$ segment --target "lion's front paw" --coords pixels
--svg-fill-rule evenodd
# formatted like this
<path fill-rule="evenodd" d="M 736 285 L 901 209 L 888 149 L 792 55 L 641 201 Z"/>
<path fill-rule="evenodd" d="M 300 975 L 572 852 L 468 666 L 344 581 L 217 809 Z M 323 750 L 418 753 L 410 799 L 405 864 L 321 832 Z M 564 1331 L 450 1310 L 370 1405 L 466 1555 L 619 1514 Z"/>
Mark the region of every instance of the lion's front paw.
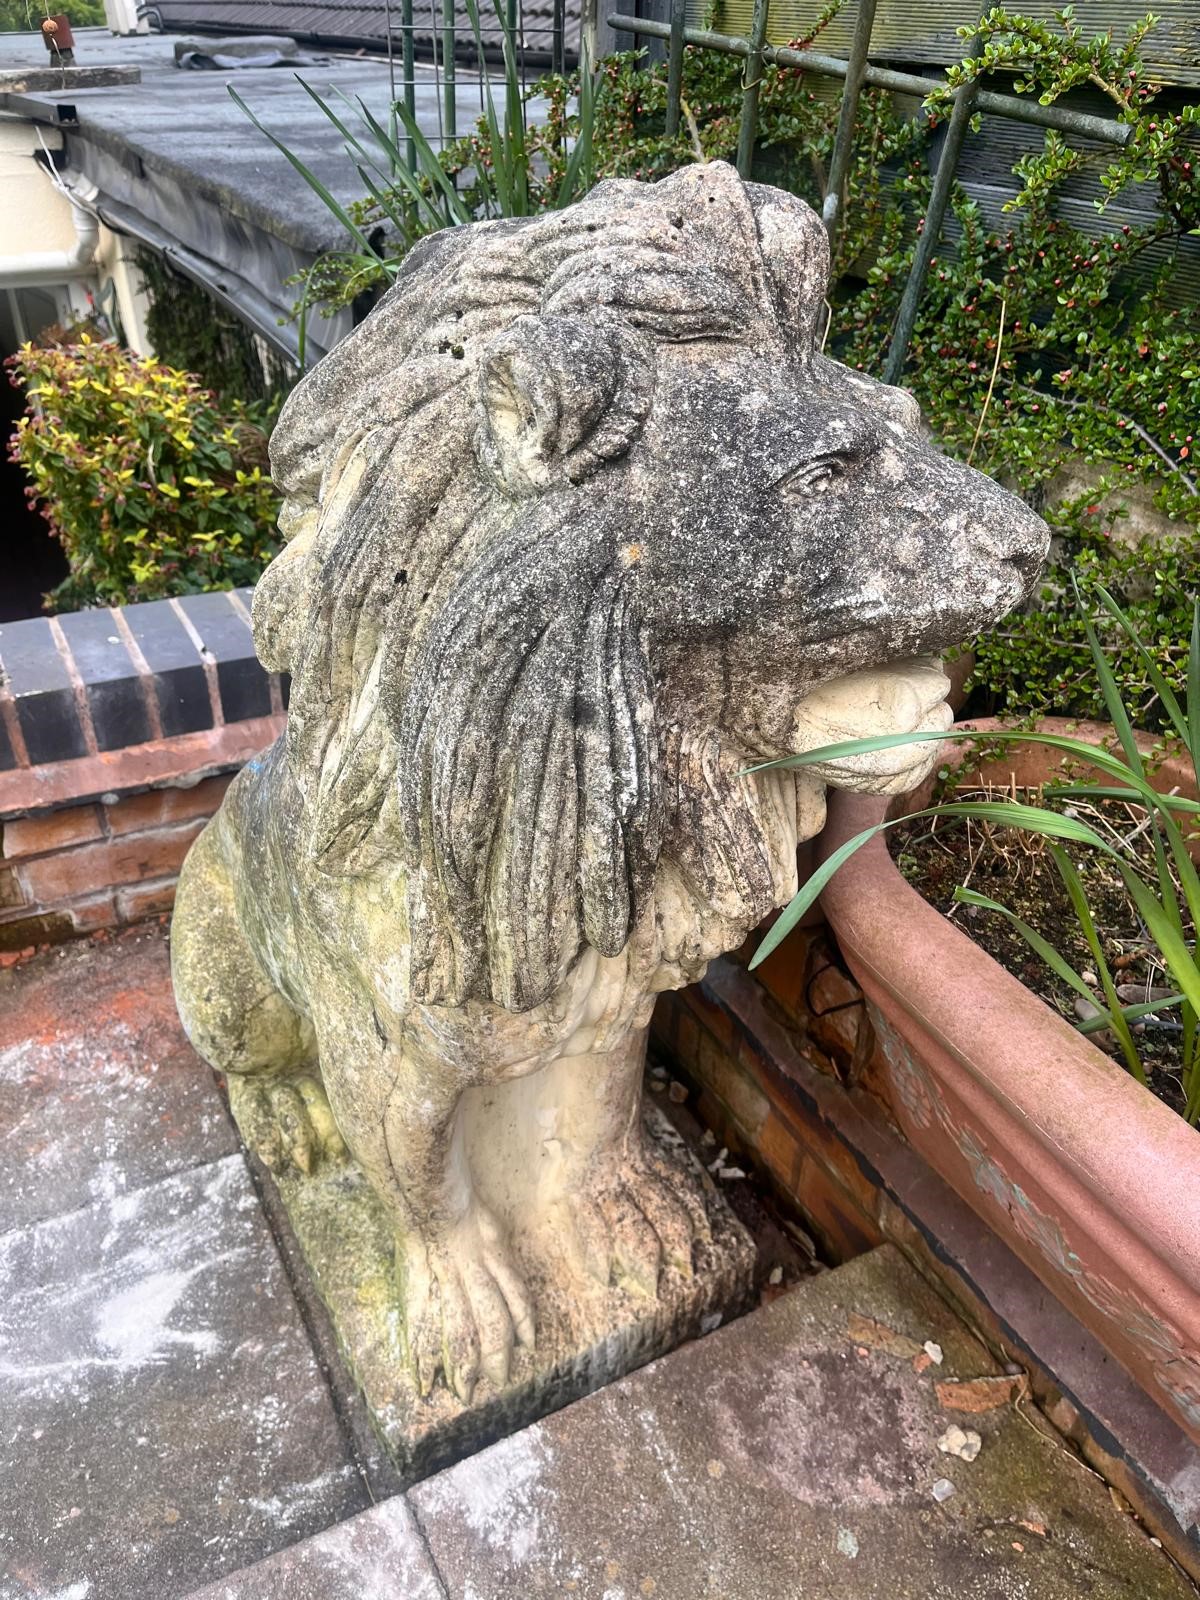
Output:
<path fill-rule="evenodd" d="M 229 1075 L 230 1106 L 246 1143 L 272 1172 L 278 1174 L 291 1165 L 305 1175 L 312 1175 L 323 1159 L 339 1159 L 347 1153 L 320 1081 L 311 1076 L 269 1077 Z"/>
<path fill-rule="evenodd" d="M 661 1270 L 669 1265 L 690 1278 L 693 1270 L 693 1244 L 711 1238 L 706 1210 L 698 1193 L 693 1192 L 687 1176 L 643 1147 L 631 1155 L 613 1156 L 597 1166 L 592 1182 L 570 1200 L 575 1231 L 588 1272 L 604 1285 L 613 1282 L 656 1297 Z"/>
<path fill-rule="evenodd" d="M 426 1234 L 413 1233 L 398 1241 L 397 1259 L 408 1362 L 422 1394 L 429 1394 L 440 1368 L 447 1382 L 464 1404 L 469 1404 L 481 1373 L 499 1388 L 508 1382 L 514 1342 L 532 1350 L 535 1333 L 533 1308 L 522 1279 L 511 1263 L 501 1227 L 477 1201 L 462 1219 L 449 1228 Z"/>

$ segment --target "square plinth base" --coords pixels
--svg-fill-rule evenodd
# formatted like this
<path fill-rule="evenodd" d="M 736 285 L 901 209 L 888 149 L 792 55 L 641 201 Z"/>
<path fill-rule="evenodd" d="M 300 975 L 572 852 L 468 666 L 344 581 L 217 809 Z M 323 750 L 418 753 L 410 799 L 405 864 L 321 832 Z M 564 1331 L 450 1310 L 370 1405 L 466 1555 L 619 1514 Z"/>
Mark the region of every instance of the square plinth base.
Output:
<path fill-rule="evenodd" d="M 362 1392 L 373 1423 L 406 1487 L 661 1355 L 746 1309 L 751 1297 L 755 1251 L 754 1242 L 661 1112 L 648 1105 L 643 1116 L 651 1149 L 677 1171 L 679 1182 L 703 1196 L 712 1239 L 695 1243 L 692 1277 L 669 1266 L 662 1271 L 656 1299 L 619 1285 L 571 1284 L 568 1295 L 543 1293 L 536 1299 L 537 1349 L 516 1349 L 509 1383 L 502 1391 L 481 1377 L 471 1403 L 463 1404 L 441 1381 L 423 1398 L 404 1363 L 394 1268 L 394 1239 L 382 1205 L 353 1161 L 330 1164 L 308 1178 L 289 1170 L 274 1181 L 318 1292 L 329 1312 L 340 1350 Z"/>

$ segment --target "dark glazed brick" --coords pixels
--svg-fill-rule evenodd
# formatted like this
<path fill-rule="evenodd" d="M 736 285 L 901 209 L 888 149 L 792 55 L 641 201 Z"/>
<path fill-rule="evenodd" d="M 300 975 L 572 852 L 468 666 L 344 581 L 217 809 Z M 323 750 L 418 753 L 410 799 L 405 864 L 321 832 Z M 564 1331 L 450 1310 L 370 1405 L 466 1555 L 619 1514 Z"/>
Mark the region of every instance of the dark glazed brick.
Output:
<path fill-rule="evenodd" d="M 81 757 L 87 754 L 87 745 L 80 727 L 73 688 L 28 696 L 17 700 L 17 710 L 31 765 L 36 766 Z"/>
<path fill-rule="evenodd" d="M 154 678 L 164 737 L 169 737 L 209 729 L 213 723 L 206 676 L 196 648 L 169 601 L 155 601 L 126 608 L 123 614 Z"/>
<path fill-rule="evenodd" d="M 92 609 L 61 615 L 59 621 L 85 686 L 99 750 L 106 751 L 143 743 L 153 738 L 137 671 L 109 610 Z"/>
<path fill-rule="evenodd" d="M 250 627 L 233 605 L 228 593 L 208 593 L 184 597 L 180 603 L 199 636 L 206 651 L 216 663 L 223 712 L 226 722 L 235 722 L 269 714 L 271 709 L 269 684 L 265 672 L 256 658 Z"/>
<path fill-rule="evenodd" d="M 271 714 L 271 704 L 269 680 L 255 657 L 237 662 L 220 662 L 217 669 L 220 693 L 225 722 L 232 723 Z"/>
<path fill-rule="evenodd" d="M 78 720 L 73 687 L 66 667 L 57 650 L 47 619 L 34 618 L 0 626 L 0 666 L 15 705 L 31 763 L 37 765 L 84 756 L 88 751 Z"/>

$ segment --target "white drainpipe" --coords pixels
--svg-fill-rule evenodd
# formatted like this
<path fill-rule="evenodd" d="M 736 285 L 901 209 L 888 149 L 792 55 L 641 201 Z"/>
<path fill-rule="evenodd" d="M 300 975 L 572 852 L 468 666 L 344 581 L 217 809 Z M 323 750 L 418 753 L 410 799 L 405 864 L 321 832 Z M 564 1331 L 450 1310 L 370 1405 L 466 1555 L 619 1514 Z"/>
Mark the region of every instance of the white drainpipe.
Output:
<path fill-rule="evenodd" d="M 60 183 L 70 203 L 73 225 L 76 237 L 74 245 L 64 250 L 34 252 L 13 256 L 0 256 L 0 287 L 29 287 L 93 274 L 99 241 L 100 218 L 87 206 L 99 194 L 95 186 L 79 187 L 69 191 Z"/>

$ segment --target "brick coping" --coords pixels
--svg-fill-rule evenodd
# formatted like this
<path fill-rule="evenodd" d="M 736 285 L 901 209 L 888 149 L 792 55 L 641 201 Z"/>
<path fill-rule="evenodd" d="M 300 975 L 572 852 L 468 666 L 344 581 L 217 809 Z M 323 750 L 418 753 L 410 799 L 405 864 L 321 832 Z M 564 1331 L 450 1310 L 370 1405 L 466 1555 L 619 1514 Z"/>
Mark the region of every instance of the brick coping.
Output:
<path fill-rule="evenodd" d="M 89 802 L 111 800 L 157 787 L 187 788 L 210 776 L 237 769 L 274 742 L 287 724 L 283 714 L 252 719 L 199 733 L 144 744 L 73 760 L 0 772 L 0 821 Z"/>
<path fill-rule="evenodd" d="M 27 619 L 0 625 L 0 819 L 165 785 L 190 784 L 211 773 L 233 769 L 272 742 L 283 728 L 288 681 L 265 671 L 255 655 L 250 619 L 251 590 L 245 589 Z"/>

